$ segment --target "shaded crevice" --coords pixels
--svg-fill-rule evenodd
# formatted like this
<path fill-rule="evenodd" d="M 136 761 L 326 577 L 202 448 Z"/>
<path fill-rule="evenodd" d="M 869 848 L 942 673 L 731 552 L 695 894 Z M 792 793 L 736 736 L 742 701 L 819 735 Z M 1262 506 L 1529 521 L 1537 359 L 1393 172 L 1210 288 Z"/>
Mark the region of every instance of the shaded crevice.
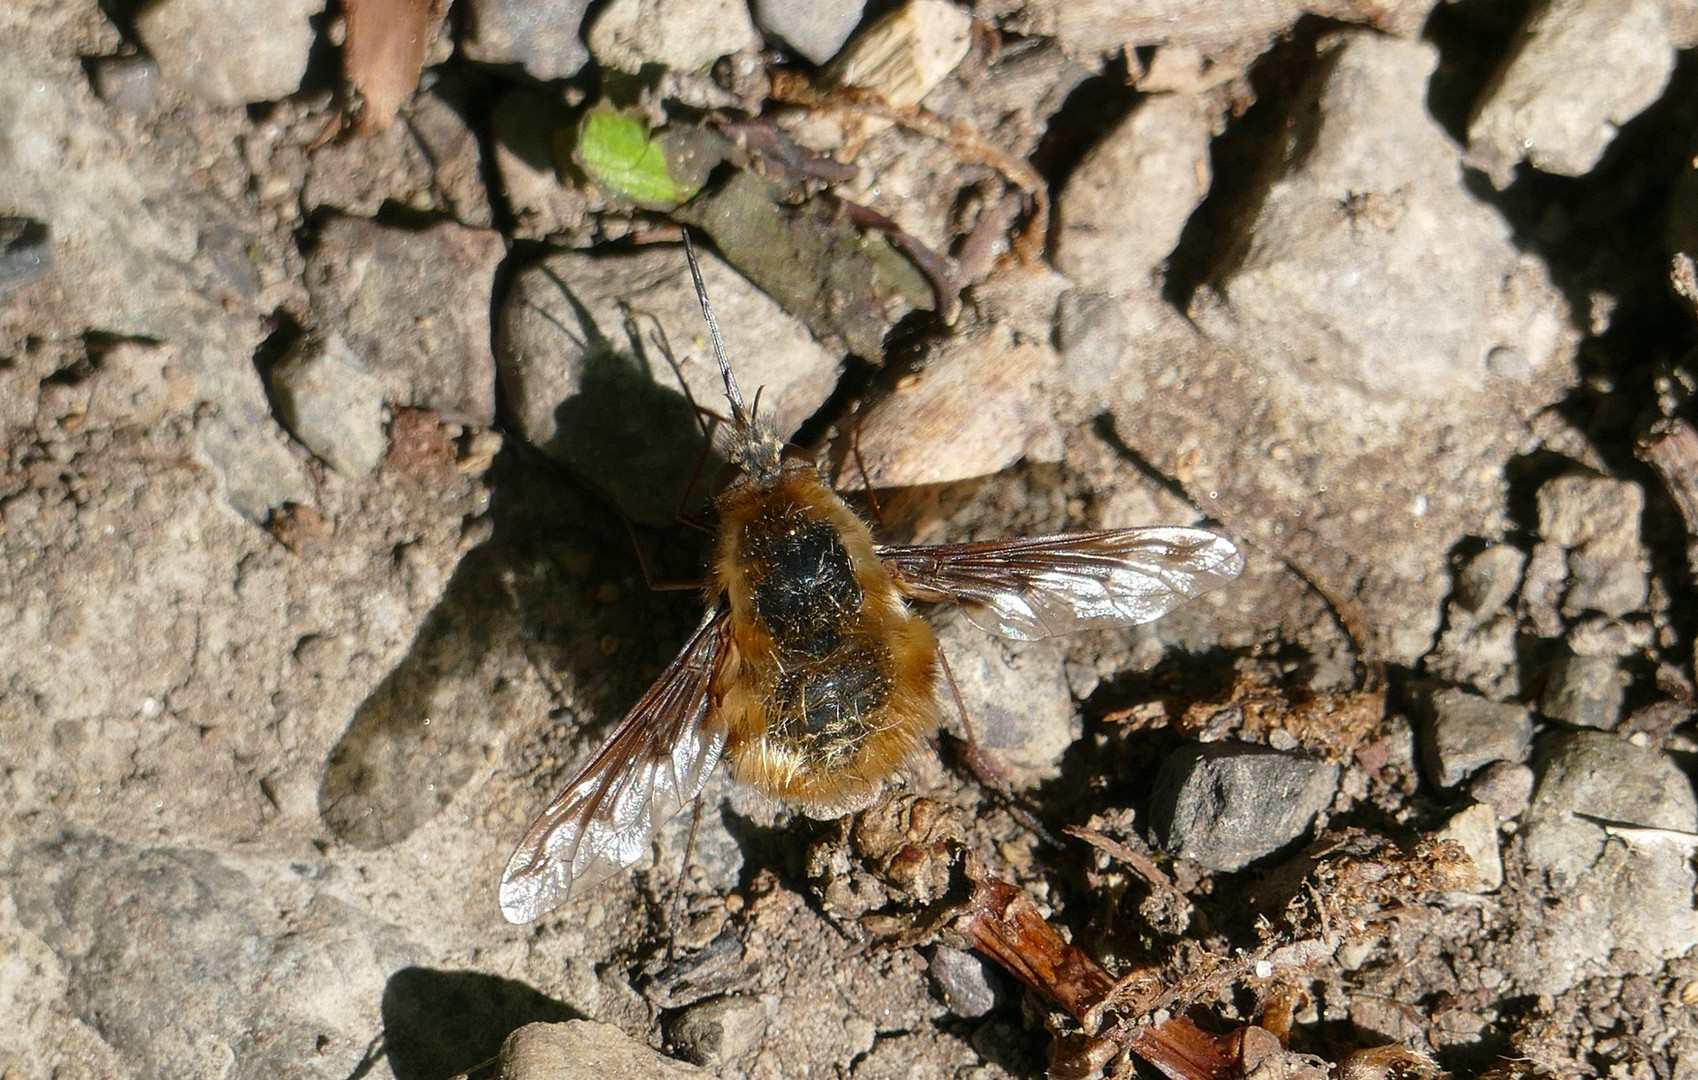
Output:
<path fill-rule="evenodd" d="M 1253 103 L 1210 143 L 1212 181 L 1209 192 L 1187 222 L 1168 261 L 1162 296 L 1178 311 L 1188 311 L 1195 290 L 1227 274 L 1248 247 L 1250 228 L 1274 180 L 1291 166 L 1291 154 L 1278 151 L 1300 122 L 1297 112 L 1305 102 L 1304 89 L 1316 78 L 1323 59 L 1316 50 L 1320 37 L 1332 25 L 1307 17 L 1255 62 L 1248 74 Z"/>

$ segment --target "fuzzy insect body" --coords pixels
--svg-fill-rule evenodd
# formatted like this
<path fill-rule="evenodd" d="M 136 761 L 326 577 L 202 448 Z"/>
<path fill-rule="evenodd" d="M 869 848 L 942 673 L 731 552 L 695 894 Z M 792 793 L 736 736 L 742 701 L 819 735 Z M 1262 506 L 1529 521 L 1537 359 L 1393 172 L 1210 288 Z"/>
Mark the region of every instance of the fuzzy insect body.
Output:
<path fill-rule="evenodd" d="M 513 923 L 527 922 L 642 858 L 658 824 L 698 797 L 722 755 L 737 780 L 817 815 L 853 810 L 871 800 L 937 728 L 940 659 L 935 635 L 907 601 L 955 604 L 977 627 L 1025 641 L 1079 630 L 1145 623 L 1240 574 L 1244 560 L 1232 542 L 1204 529 L 1161 526 L 929 546 L 882 546 L 812 464 L 784 456 L 782 440 L 741 397 L 691 249 L 686 250 L 732 413 L 727 458 L 741 473 L 716 500 L 719 521 L 707 613 L 678 656 L 531 827 L 510 859 L 499 889 L 502 912 Z"/>
<path fill-rule="evenodd" d="M 874 545 L 870 530 L 827 485 L 813 466 L 791 462 L 774 482 L 738 481 L 718 499 L 720 522 L 716 572 L 718 589 L 729 601 L 730 648 L 715 689 L 728 735 L 727 752 L 735 779 L 815 813 L 842 811 L 863 804 L 938 726 L 936 639 L 926 621 L 907 607 Z"/>

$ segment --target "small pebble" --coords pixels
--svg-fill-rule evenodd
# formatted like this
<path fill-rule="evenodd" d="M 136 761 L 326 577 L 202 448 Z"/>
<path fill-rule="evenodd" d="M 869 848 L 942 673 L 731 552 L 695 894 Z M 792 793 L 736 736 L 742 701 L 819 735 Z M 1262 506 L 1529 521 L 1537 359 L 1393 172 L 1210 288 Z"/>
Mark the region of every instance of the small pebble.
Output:
<path fill-rule="evenodd" d="M 581 28 L 590 0 L 553 0 L 542 5 L 528 0 L 470 0 L 464 5 L 469 33 L 459 44 L 470 60 L 491 64 L 516 64 L 537 80 L 565 79 L 577 74 L 589 60 L 589 52 L 582 39 Z"/>
<path fill-rule="evenodd" d="M 1548 0 L 1529 10 L 1514 46 L 1478 100 L 1468 130 L 1467 164 L 1484 172 L 1500 190 L 1515 181 L 1518 163 L 1525 161 L 1543 172 L 1566 176 L 1584 176 L 1597 165 L 1624 124 L 1656 101 L 1669 83 L 1678 55 L 1670 34 L 1671 9 L 1657 0 Z"/>
<path fill-rule="evenodd" d="M 986 963 L 974 954 L 939 944 L 934 951 L 929 963 L 929 972 L 936 991 L 953 1014 L 966 1019 L 975 1019 L 986 1015 L 995 1007 L 997 992 Z"/>
<path fill-rule="evenodd" d="M 1494 809 L 1484 804 L 1476 803 L 1453 816 L 1438 832 L 1439 838 L 1457 841 L 1470 858 L 1474 869 L 1474 879 L 1465 889 L 1470 892 L 1487 893 L 1495 891 L 1503 885 L 1503 871 L 1498 839 L 1497 817 Z"/>
<path fill-rule="evenodd" d="M 1426 764 L 1441 788 L 1453 788 L 1484 766 L 1496 761 L 1519 761 L 1525 759 L 1534 731 L 1528 709 L 1512 703 L 1499 703 L 1458 688 L 1445 688 L 1433 693 L 1427 701 L 1431 721 L 1422 726 L 1423 748 Z"/>
<path fill-rule="evenodd" d="M 1151 798 L 1151 824 L 1159 844 L 1169 852 L 1217 871 L 1236 871 L 1273 852 L 1305 833 L 1316 816 L 1330 804 L 1337 789 L 1339 766 L 1243 744 L 1217 743 L 1183 748 L 1169 757 L 1157 776 Z"/>
<path fill-rule="evenodd" d="M 586 38 L 591 54 L 604 66 L 632 74 L 651 64 L 680 72 L 706 71 L 722 56 L 759 47 L 759 38 L 743 0 L 613 0 L 601 6 L 589 23 Z"/>
<path fill-rule="evenodd" d="M 1526 765 L 1504 761 L 1499 761 L 1486 766 L 1475 777 L 1469 788 L 1470 795 L 1477 801 L 1492 807 L 1499 821 L 1507 821 L 1519 816 L 1528 807 L 1534 782 L 1534 772 Z"/>
<path fill-rule="evenodd" d="M 1540 711 L 1546 718 L 1573 726 L 1610 730 L 1619 719 L 1625 693 L 1625 682 L 1614 661 L 1604 657 L 1582 656 L 1567 656 L 1554 661 L 1547 670 L 1545 690 L 1540 699 Z"/>
<path fill-rule="evenodd" d="M 270 371 L 268 379 L 282 425 L 316 456 L 345 476 L 364 476 L 374 471 L 388 449 L 383 424 L 383 390 L 380 381 L 364 366 L 338 334 L 326 338 L 306 337 Z"/>
<path fill-rule="evenodd" d="M 219 0 L 164 0 L 142 6 L 135 18 L 135 31 L 157 63 L 163 79 L 212 106 L 229 107 L 283 99 L 300 89 L 316 34 L 312 20 L 322 14 L 323 0 L 278 0 L 245 8 L 242 17 L 234 17 Z"/>
<path fill-rule="evenodd" d="M 766 33 L 780 39 L 800 55 L 816 65 L 823 65 L 835 56 L 860 22 L 864 8 L 864 0 L 818 0 L 812 3 L 799 4 L 785 0 L 753 0 L 751 7 L 756 24 Z"/>
<path fill-rule="evenodd" d="M 156 104 L 159 90 L 159 72 L 157 62 L 149 55 L 140 52 L 128 55 L 97 57 L 89 63 L 92 84 L 96 94 L 106 103 L 121 112 L 134 116 L 141 116 L 151 112 Z"/>
<path fill-rule="evenodd" d="M 766 1015 L 763 1005 L 754 998 L 727 996 L 713 998 L 687 1007 L 668 1027 L 669 1041 L 683 1057 L 697 1064 L 713 1066 L 737 1059 L 755 1046 L 766 1031 Z"/>
<path fill-rule="evenodd" d="M 1508 544 L 1498 544 L 1487 548 L 1472 557 L 1458 573 L 1455 594 L 1455 604 L 1468 614 L 1481 618 L 1488 617 L 1504 608 L 1519 585 L 1527 557 L 1522 551 Z"/>
<path fill-rule="evenodd" d="M 1540 541 L 1528 569 L 1528 601 L 1536 617 L 1542 604 L 1555 605 L 1563 618 L 1570 620 L 1594 612 L 1618 619 L 1643 609 L 1648 597 L 1648 565 L 1640 539 L 1640 525 L 1645 509 L 1645 495 L 1639 485 L 1578 470 L 1550 479 L 1538 489 L 1537 500 Z"/>
<path fill-rule="evenodd" d="M 1541 738 L 1540 775 L 1526 819 L 1526 853 L 1530 863 L 1553 874 L 1560 881 L 1574 881 L 1587 873 L 1607 841 L 1606 833 L 1596 819 L 1688 832 L 1698 829 L 1698 809 L 1690 779 L 1668 756 L 1599 731 L 1556 732 Z M 1645 858 L 1663 851 L 1686 861 L 1686 855 L 1672 847 L 1645 847 Z"/>

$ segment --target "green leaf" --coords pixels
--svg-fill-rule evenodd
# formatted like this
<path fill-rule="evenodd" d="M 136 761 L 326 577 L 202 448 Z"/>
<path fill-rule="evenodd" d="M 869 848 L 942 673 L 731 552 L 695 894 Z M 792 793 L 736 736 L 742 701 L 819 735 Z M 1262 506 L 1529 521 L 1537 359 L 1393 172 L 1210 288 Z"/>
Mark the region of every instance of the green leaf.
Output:
<path fill-rule="evenodd" d="M 700 185 L 679 180 L 672 174 L 662 143 L 652 138 L 641 119 L 606 108 L 597 108 L 587 113 L 581 126 L 576 156 L 585 173 L 606 191 L 650 209 L 667 209 L 686 202 L 700 190 Z"/>

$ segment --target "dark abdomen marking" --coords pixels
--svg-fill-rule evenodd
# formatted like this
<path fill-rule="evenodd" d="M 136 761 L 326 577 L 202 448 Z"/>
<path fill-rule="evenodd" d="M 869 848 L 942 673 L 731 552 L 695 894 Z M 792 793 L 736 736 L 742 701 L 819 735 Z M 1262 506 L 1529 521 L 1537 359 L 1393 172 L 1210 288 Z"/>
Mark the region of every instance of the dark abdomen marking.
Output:
<path fill-rule="evenodd" d="M 742 546 L 748 561 L 750 586 L 756 617 L 765 625 L 781 654 L 820 659 L 836 648 L 860 612 L 863 596 L 850 558 L 833 524 L 799 514 L 787 508 L 764 516 L 750 523 L 744 531 Z"/>
<path fill-rule="evenodd" d="M 821 660 L 787 669 L 779 676 L 775 689 L 773 737 L 819 768 L 855 754 L 869 733 L 876 715 L 888 701 L 892 688 L 889 651 L 875 643 L 853 638 Z"/>

